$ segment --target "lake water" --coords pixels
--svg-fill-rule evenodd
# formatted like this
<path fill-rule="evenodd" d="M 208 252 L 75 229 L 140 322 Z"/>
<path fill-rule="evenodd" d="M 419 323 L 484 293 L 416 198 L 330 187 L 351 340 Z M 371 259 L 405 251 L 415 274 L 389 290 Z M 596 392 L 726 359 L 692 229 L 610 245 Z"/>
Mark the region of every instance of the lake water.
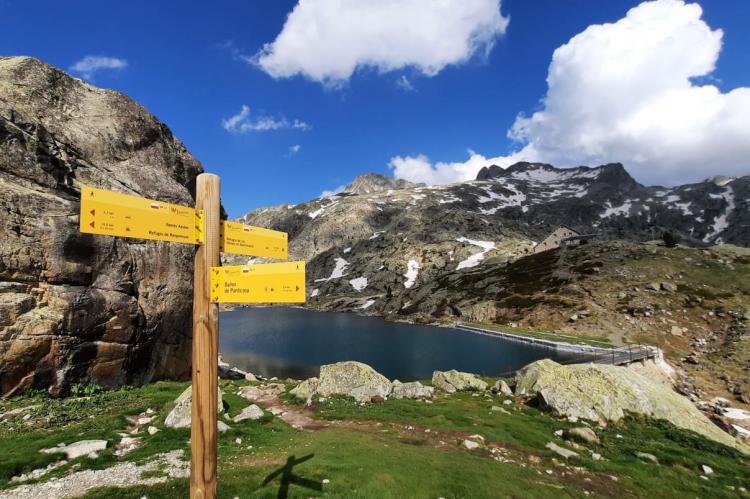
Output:
<path fill-rule="evenodd" d="M 244 308 L 220 313 L 220 351 L 227 362 L 242 369 L 269 377 L 302 379 L 318 375 L 320 365 L 346 360 L 356 360 L 366 363 L 387 377 L 404 381 L 430 379 L 433 371 L 453 369 L 490 376 L 508 372 L 545 357 L 564 361 L 573 355 L 538 346 L 524 344 L 456 329 L 391 322 L 379 318 L 362 316 L 350 313 L 320 312 L 284 307 Z"/>

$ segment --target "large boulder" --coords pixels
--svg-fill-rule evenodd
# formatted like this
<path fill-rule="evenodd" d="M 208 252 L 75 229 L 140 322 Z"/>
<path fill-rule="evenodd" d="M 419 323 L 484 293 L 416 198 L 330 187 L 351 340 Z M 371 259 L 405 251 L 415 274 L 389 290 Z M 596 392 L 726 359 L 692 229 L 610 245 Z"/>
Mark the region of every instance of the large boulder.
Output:
<path fill-rule="evenodd" d="M 621 420 L 628 412 L 666 420 L 679 427 L 690 430 L 716 441 L 732 447 L 738 447 L 736 440 L 715 425 L 686 398 L 678 394 L 668 386 L 650 379 L 626 367 L 592 364 L 561 365 L 549 359 L 544 359 L 528 365 L 516 374 L 516 394 L 536 397 L 542 406 L 562 415 L 586 419 L 603 423 Z"/>
<path fill-rule="evenodd" d="M 488 384 L 473 374 L 453 370 L 448 371 L 433 371 L 432 382 L 434 386 L 448 393 L 453 393 L 457 391 L 475 390 L 482 391 L 487 388 Z"/>
<path fill-rule="evenodd" d="M 368 402 L 375 396 L 387 397 L 391 390 L 391 382 L 372 368 L 364 363 L 353 361 L 345 361 L 321 366 L 320 373 L 315 389 L 315 393 L 320 396 L 341 395 L 351 396 L 356 400 L 362 402 Z"/>
<path fill-rule="evenodd" d="M 190 376 L 193 245 L 189 245 L 81 234 L 79 228 L 79 200 L 83 184 L 193 206 L 195 178 L 203 169 L 167 127 L 136 102 L 119 92 L 97 88 L 31 57 L 0 57 L 0 395 L 14 394 L 30 387 L 49 390 L 52 395 L 64 394 L 73 383 L 95 383 L 109 387 L 143 383 L 158 378 L 186 378 Z"/>
<path fill-rule="evenodd" d="M 173 428 L 185 428 L 191 426 L 192 402 L 192 386 L 188 386 L 175 401 L 175 405 L 165 419 L 165 426 Z M 221 389 L 217 387 L 217 394 L 218 400 L 217 409 L 217 413 L 220 414 L 224 411 Z"/>
<path fill-rule="evenodd" d="M 434 391 L 434 387 L 423 385 L 418 381 L 403 383 L 395 379 L 392 384 L 392 390 L 391 397 L 397 399 L 425 399 L 432 398 Z"/>

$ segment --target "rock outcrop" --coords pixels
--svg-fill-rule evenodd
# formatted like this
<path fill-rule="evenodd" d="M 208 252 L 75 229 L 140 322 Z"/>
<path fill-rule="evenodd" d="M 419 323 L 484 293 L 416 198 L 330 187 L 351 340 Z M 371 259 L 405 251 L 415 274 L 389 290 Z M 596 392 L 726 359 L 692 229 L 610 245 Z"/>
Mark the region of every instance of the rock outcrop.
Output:
<path fill-rule="evenodd" d="M 302 382 L 290 392 L 298 398 L 304 400 L 308 400 L 315 396 L 327 397 L 333 395 L 342 395 L 349 396 L 360 402 L 370 402 L 375 397 L 387 397 L 391 391 L 391 382 L 372 368 L 364 363 L 353 361 L 345 361 L 321 366 L 319 378 L 311 378 Z"/>
<path fill-rule="evenodd" d="M 354 361 L 345 361 L 321 366 L 319 379 L 315 389 L 318 395 L 326 397 L 332 395 L 348 395 L 359 401 L 369 402 L 375 396 L 387 397 L 390 393 L 391 387 L 391 382 L 368 365 Z"/>
<path fill-rule="evenodd" d="M 395 379 L 392 384 L 392 388 L 391 397 L 395 399 L 425 399 L 432 398 L 434 391 L 434 387 L 424 385 L 418 381 L 403 383 Z"/>
<path fill-rule="evenodd" d="M 622 419 L 628 412 L 668 421 L 678 427 L 691 430 L 708 438 L 732 447 L 738 447 L 737 441 L 715 425 L 687 399 L 661 383 L 655 382 L 628 368 L 610 365 L 588 364 L 561 365 L 547 358 L 530 364 L 519 371 L 516 377 L 516 394 L 536 397 L 541 406 L 561 415 L 591 420 L 604 424 Z"/>
<path fill-rule="evenodd" d="M 29 57 L 0 57 L 0 395 L 16 393 L 26 388 L 48 388 L 51 394 L 64 394 L 72 383 L 95 383 L 106 386 L 143 383 L 160 377 L 182 378 L 190 376 L 191 301 L 193 246 L 80 234 L 78 224 L 80 189 L 83 184 L 154 198 L 178 204 L 193 205 L 194 179 L 203 169 L 167 127 L 132 99 L 118 92 L 96 88 L 45 63 Z"/>
<path fill-rule="evenodd" d="M 432 377 L 432 382 L 434 386 L 448 393 L 453 393 L 457 391 L 463 391 L 472 390 L 481 391 L 487 388 L 487 383 L 480 379 L 475 375 L 470 373 L 460 372 L 456 370 L 448 371 L 434 371 Z"/>

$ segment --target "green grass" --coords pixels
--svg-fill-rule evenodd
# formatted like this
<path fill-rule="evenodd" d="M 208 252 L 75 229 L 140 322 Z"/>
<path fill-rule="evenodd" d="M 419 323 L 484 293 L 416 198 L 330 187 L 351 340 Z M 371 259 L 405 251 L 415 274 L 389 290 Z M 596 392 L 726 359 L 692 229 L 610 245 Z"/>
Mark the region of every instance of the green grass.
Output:
<path fill-rule="evenodd" d="M 468 325 L 473 327 L 482 328 L 514 335 L 557 342 L 573 344 L 579 344 L 602 347 L 609 347 L 613 345 L 607 337 L 601 336 L 580 336 L 520 327 L 512 327 L 489 323 L 469 323 Z"/>
<path fill-rule="evenodd" d="M 602 443 L 586 447 L 605 456 L 606 461 L 594 461 L 585 449 L 565 467 L 556 461 L 557 456 L 543 446 L 551 440 L 570 448 L 569 444 L 554 436 L 556 430 L 578 426 L 507 397 L 460 394 L 437 397 L 432 404 L 418 401 L 391 400 L 362 406 L 345 397 L 333 397 L 315 407 L 317 419 L 334 425 L 318 432 L 296 431 L 277 418 L 266 417 L 258 421 L 230 422 L 231 430 L 218 437 L 218 497 L 277 497 L 281 483 L 279 477 L 264 485 L 264 478 L 284 467 L 289 457 L 313 456 L 292 470 L 314 488 L 289 484 L 289 497 L 393 498 L 584 497 L 584 489 L 605 497 L 735 497 L 727 486 L 750 488 L 750 466 L 747 456 L 664 422 L 633 418 L 597 431 Z M 125 416 L 153 408 L 160 413 L 156 423 L 163 430 L 145 438 L 145 444 L 122 459 L 105 452 L 98 460 L 78 459 L 82 468 L 104 468 L 123 460 L 145 462 L 158 452 L 188 448 L 189 430 L 168 430 L 161 423 L 173 400 L 187 385 L 183 383 L 157 383 L 140 388 L 99 393 L 86 400 L 50 400 L 35 396 L 0 402 L 0 411 L 40 402 L 48 413 L 57 416 L 47 423 L 17 431 L 0 424 L 0 489 L 7 487 L 10 476 L 45 465 L 55 457 L 37 453 L 39 448 L 90 438 L 117 439 L 116 433 L 126 428 Z M 119 489 L 105 488 L 92 491 L 85 497 L 114 499 L 146 496 L 152 499 L 188 496 L 188 479 L 179 479 L 160 484 Z M 485 437 L 490 445 L 503 447 L 514 462 L 496 462 L 487 450 L 465 451 L 457 445 L 465 436 L 477 433 Z M 247 382 L 222 382 L 225 408 L 231 417 L 249 403 L 234 393 Z M 638 451 L 656 454 L 661 465 L 643 462 L 634 455 Z M 702 463 L 716 470 L 708 482 L 699 477 Z M 70 474 L 69 464 L 49 476 Z M 510 414 L 489 410 L 493 404 L 505 408 Z M 145 476 L 159 476 L 158 470 Z"/>

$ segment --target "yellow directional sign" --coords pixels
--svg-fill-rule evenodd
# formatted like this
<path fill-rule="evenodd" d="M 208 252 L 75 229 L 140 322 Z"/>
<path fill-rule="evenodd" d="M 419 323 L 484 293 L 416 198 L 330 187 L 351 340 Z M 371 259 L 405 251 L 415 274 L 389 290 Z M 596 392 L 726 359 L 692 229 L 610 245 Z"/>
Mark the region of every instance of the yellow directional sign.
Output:
<path fill-rule="evenodd" d="M 220 243 L 222 252 L 254 256 L 284 259 L 288 258 L 288 245 L 286 233 L 258 227 L 225 221 L 221 225 L 221 234 Z"/>
<path fill-rule="evenodd" d="M 86 233 L 157 240 L 191 244 L 199 244 L 203 242 L 203 214 L 192 208 L 91 187 L 83 185 L 80 212 L 80 231 Z"/>
<path fill-rule="evenodd" d="M 211 302 L 216 303 L 303 303 L 305 299 L 305 263 L 301 261 L 237 266 L 211 267 Z"/>

